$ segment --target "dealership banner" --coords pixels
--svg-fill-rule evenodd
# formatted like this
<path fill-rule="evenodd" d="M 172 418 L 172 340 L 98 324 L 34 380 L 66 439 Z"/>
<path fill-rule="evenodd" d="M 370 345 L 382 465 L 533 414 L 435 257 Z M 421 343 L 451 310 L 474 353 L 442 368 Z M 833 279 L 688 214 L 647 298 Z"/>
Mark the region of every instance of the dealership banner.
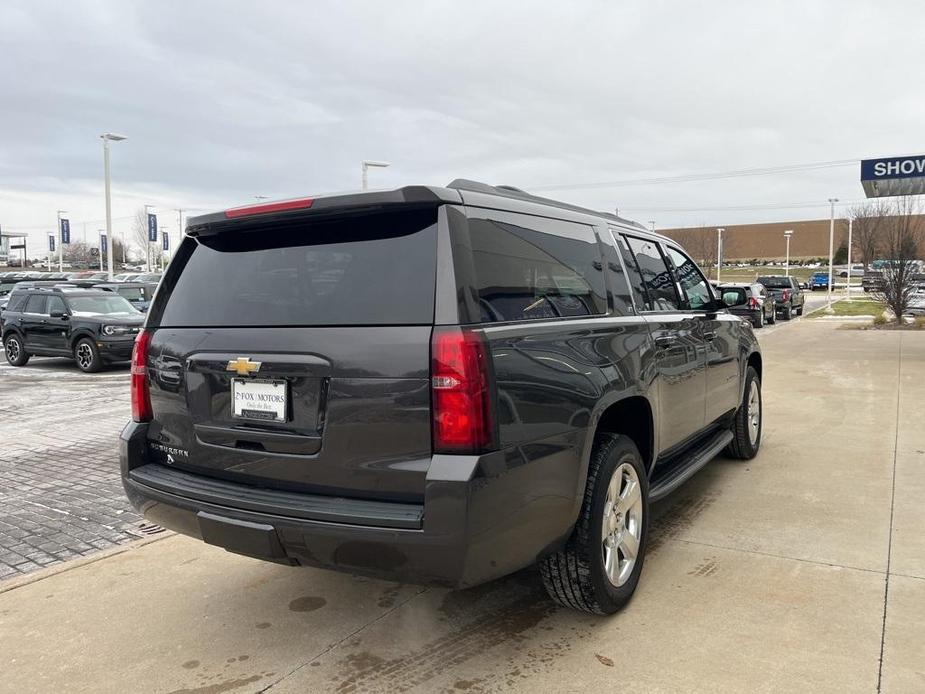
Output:
<path fill-rule="evenodd" d="M 164 231 L 162 234 L 162 247 L 163 251 L 169 251 L 169 237 L 168 232 Z"/>
<path fill-rule="evenodd" d="M 49 234 L 48 238 L 49 244 L 49 252 L 54 252 L 56 248 L 55 240 L 55 236 Z"/>
<path fill-rule="evenodd" d="M 157 219 L 155 214 L 148 213 L 147 217 L 148 227 L 148 238 L 149 242 L 153 243 L 157 241 Z"/>
<path fill-rule="evenodd" d="M 70 231 L 69 220 L 61 218 L 60 222 L 60 226 L 61 242 L 64 246 L 70 244 Z"/>
<path fill-rule="evenodd" d="M 106 234 L 100 234 L 100 252 L 104 255 L 107 251 L 107 238 Z"/>

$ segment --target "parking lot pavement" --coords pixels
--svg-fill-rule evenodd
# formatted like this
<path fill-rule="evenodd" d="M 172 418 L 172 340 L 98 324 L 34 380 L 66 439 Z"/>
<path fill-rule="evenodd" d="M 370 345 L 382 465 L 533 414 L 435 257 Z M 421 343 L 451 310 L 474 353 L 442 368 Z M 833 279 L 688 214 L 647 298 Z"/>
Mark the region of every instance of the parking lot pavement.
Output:
<path fill-rule="evenodd" d="M 718 459 L 654 510 L 649 551 L 638 593 L 626 609 L 607 619 L 554 607 L 531 570 L 466 591 L 451 592 L 260 563 L 176 535 L 138 547 L 135 543 L 102 559 L 0 583 L 0 691 L 243 692 L 551 691 L 582 692 L 586 690 L 920 692 L 925 682 L 925 515 L 920 499 L 925 491 L 925 334 L 841 330 L 826 321 L 798 321 L 762 336 L 765 364 L 764 402 L 766 419 L 762 452 L 753 462 Z"/>
<path fill-rule="evenodd" d="M 96 375 L 83 374 L 68 360 L 35 358 L 23 369 L 0 363 L 0 580 L 29 573 L 43 567 L 90 554 L 136 539 L 142 532 L 139 516 L 128 506 L 119 480 L 116 442 L 120 429 L 130 417 L 127 367 L 115 367 Z"/>

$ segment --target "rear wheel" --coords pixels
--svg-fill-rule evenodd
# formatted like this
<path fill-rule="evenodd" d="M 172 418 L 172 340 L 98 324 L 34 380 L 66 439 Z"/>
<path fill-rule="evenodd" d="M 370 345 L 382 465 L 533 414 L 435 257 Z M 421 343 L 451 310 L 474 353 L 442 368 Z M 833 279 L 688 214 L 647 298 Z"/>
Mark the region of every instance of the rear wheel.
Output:
<path fill-rule="evenodd" d="M 784 320 L 791 320 L 792 316 L 792 309 L 789 305 L 784 308 L 782 312 L 782 316 Z"/>
<path fill-rule="evenodd" d="M 803 315 L 804 307 L 802 304 L 801 306 L 795 309 L 796 313 L 797 316 L 801 316 Z"/>
<path fill-rule="evenodd" d="M 746 372 L 745 386 L 743 399 L 735 415 L 732 430 L 734 438 L 726 449 L 726 454 L 731 457 L 744 460 L 754 458 L 760 448 L 762 428 L 762 407 L 760 379 L 755 369 L 749 365 Z"/>
<path fill-rule="evenodd" d="M 591 457 L 584 500 L 577 524 L 565 547 L 542 561 L 540 569 L 545 587 L 555 601 L 565 606 L 597 614 L 612 614 L 629 601 L 637 585 L 642 568 L 646 546 L 648 526 L 648 479 L 643 461 L 634 443 L 625 436 L 604 435 L 599 438 Z"/>
<path fill-rule="evenodd" d="M 763 327 L 764 323 L 764 314 L 763 310 L 752 320 L 754 328 L 758 329 Z"/>
<path fill-rule="evenodd" d="M 770 324 L 775 324 L 776 322 L 776 310 L 772 305 L 771 311 L 770 311 L 768 316 L 767 321 Z"/>
<path fill-rule="evenodd" d="M 74 348 L 74 358 L 77 365 L 82 371 L 89 373 L 98 372 L 102 367 L 102 361 L 98 349 L 92 340 L 88 338 L 82 338 L 76 344 Z"/>
<path fill-rule="evenodd" d="M 29 361 L 31 355 L 26 352 L 20 337 L 17 333 L 9 334 L 4 342 L 6 358 L 9 364 L 16 367 L 23 366 Z"/>

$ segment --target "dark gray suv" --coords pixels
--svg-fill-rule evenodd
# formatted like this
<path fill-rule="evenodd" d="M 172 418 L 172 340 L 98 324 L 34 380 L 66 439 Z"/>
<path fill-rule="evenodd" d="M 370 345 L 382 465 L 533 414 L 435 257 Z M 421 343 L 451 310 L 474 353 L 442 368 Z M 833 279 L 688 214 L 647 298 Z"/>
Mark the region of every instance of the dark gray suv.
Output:
<path fill-rule="evenodd" d="M 728 313 L 692 260 L 676 243 L 621 218 L 529 195 L 516 189 L 457 179 L 446 188 L 420 187 L 263 204 L 194 218 L 161 283 L 135 347 L 132 370 L 133 420 L 121 434 L 122 475 L 130 501 L 150 520 L 233 552 L 292 565 L 308 565 L 420 583 L 468 587 L 537 563 L 550 594 L 557 602 L 594 613 L 612 613 L 628 600 L 636 587 L 645 555 L 650 504 L 671 492 L 720 452 L 742 460 L 755 457 L 761 441 L 761 356 L 750 325 Z"/>

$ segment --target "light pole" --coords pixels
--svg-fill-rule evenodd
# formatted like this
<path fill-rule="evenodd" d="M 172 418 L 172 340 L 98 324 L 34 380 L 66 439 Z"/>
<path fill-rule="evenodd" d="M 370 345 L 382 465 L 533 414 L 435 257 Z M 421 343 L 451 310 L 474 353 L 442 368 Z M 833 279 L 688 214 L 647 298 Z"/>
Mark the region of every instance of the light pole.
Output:
<path fill-rule="evenodd" d="M 722 260 L 722 235 L 725 230 L 724 228 L 717 228 L 717 272 L 716 277 L 717 285 L 720 281 Z"/>
<path fill-rule="evenodd" d="M 789 268 L 790 246 L 790 240 L 794 230 L 785 230 L 784 233 L 786 241 L 786 249 L 785 272 L 785 276 L 789 277 Z"/>
<path fill-rule="evenodd" d="M 850 302 L 851 298 L 850 292 L 851 290 L 851 283 L 852 261 L 851 255 L 852 249 L 852 235 L 853 219 L 849 215 L 848 226 L 848 236 L 847 259 L 846 297 Z"/>
<path fill-rule="evenodd" d="M 68 211 L 61 210 L 57 210 L 57 226 L 58 248 L 58 263 L 59 267 L 58 269 L 59 273 L 63 272 L 63 234 L 61 221 L 62 219 L 61 215 L 66 213 Z"/>
<path fill-rule="evenodd" d="M 112 240 L 111 191 L 110 156 L 110 142 L 121 141 L 127 139 L 125 136 L 109 133 L 105 133 L 100 136 L 103 141 L 104 161 L 105 197 L 107 242 L 111 248 Z M 111 250 L 108 254 L 107 266 L 109 279 L 111 282 L 113 278 L 113 264 L 112 255 Z"/>
<path fill-rule="evenodd" d="M 390 166 L 390 162 L 366 160 L 362 160 L 362 190 L 368 190 L 368 169 L 372 167 L 381 168 L 385 168 Z"/>
<path fill-rule="evenodd" d="M 831 312 L 832 298 L 834 246 L 834 208 L 839 199 L 836 198 L 829 198 L 828 201 L 830 204 L 830 228 L 829 251 L 829 267 L 827 293 L 827 305 L 826 312 Z"/>

